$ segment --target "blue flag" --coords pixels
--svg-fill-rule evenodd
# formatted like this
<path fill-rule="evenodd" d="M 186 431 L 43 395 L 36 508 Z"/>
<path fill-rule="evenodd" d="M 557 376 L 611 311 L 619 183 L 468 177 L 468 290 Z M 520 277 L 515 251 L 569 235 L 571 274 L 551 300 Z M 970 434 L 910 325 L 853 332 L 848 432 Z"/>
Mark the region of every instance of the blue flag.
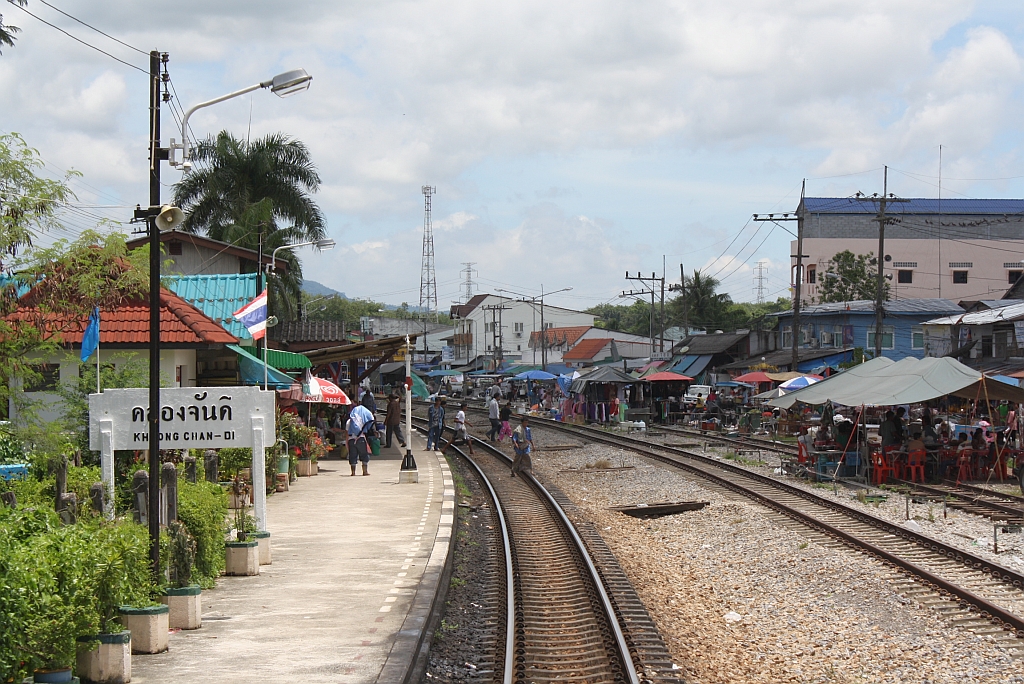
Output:
<path fill-rule="evenodd" d="M 99 345 L 100 325 L 100 309 L 96 307 L 90 317 L 88 325 L 83 335 L 81 351 L 81 361 L 85 363 Z"/>

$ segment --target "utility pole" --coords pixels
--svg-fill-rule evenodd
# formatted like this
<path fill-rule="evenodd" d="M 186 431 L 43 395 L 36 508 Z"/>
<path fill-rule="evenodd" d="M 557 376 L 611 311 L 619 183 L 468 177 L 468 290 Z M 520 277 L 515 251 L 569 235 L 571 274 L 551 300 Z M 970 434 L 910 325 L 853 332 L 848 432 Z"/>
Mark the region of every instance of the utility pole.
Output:
<path fill-rule="evenodd" d="M 436 188 L 428 185 L 420 188 L 425 199 L 425 207 L 421 265 L 420 295 L 419 304 L 420 312 L 423 316 L 423 348 L 424 362 L 426 362 L 428 352 L 427 343 L 427 317 L 433 312 L 437 321 L 437 306 L 438 308 L 434 262 L 434 248 L 432 232 L 431 213 L 432 195 L 436 193 Z"/>
<path fill-rule="evenodd" d="M 875 359 L 882 356 L 882 334 L 885 311 L 884 306 L 884 263 L 885 259 L 884 244 L 884 230 L 887 222 L 886 209 L 888 204 L 906 202 L 910 200 L 890 196 L 887 191 L 887 165 L 883 172 L 883 192 L 881 197 L 874 193 L 871 197 L 864 197 L 860 192 L 856 198 L 861 201 L 870 201 L 878 204 L 878 213 L 875 220 L 879 226 L 879 244 L 877 258 L 876 292 L 875 313 Z"/>
<path fill-rule="evenodd" d="M 134 215 L 135 220 L 146 220 L 149 237 L 150 257 L 149 379 L 149 430 L 148 439 L 149 497 L 148 525 L 149 529 L 151 570 L 156 577 L 160 571 L 160 525 L 159 518 L 161 465 L 159 444 L 160 440 L 160 286 L 160 232 L 156 220 L 161 208 L 160 162 L 169 158 L 168 149 L 160 147 L 160 110 L 162 101 L 169 101 L 169 94 L 161 94 L 161 84 L 168 80 L 161 77 L 161 67 L 168 62 L 168 54 L 151 50 L 150 57 L 149 119 L 149 165 L 149 207 L 145 209 L 137 208 Z"/>
<path fill-rule="evenodd" d="M 801 288 L 803 276 L 802 259 L 808 255 L 803 255 L 803 203 L 805 195 L 806 179 L 803 179 L 801 190 L 801 202 L 794 217 L 785 212 L 781 217 L 771 214 L 764 217 L 754 214 L 753 221 L 767 221 L 775 223 L 793 221 L 797 221 L 797 254 L 793 255 L 796 260 L 796 266 L 794 282 L 793 318 L 791 340 L 791 360 L 790 371 L 797 371 L 799 357 L 798 353 L 800 340 L 800 330 Z"/>
<path fill-rule="evenodd" d="M 505 310 L 510 310 L 510 307 L 502 305 L 490 305 L 482 308 L 491 313 L 492 337 L 492 357 L 495 370 L 499 367 L 503 359 L 503 335 L 501 319 L 501 312 Z"/>
<path fill-rule="evenodd" d="M 686 279 L 684 266 L 681 262 L 680 267 L 681 280 L 679 285 L 669 285 L 669 292 L 680 292 L 683 300 L 683 326 L 685 335 L 689 337 L 689 304 L 686 292 L 685 283 Z"/>
<path fill-rule="evenodd" d="M 664 343 L 665 321 L 665 296 L 666 258 L 663 254 L 663 270 L 661 279 L 660 306 L 660 317 L 659 321 L 660 333 L 660 345 L 659 350 L 664 353 L 665 349 Z"/>
<path fill-rule="evenodd" d="M 463 262 L 464 269 L 460 273 L 465 276 L 464 284 L 465 292 L 465 304 L 472 298 L 475 286 L 473 280 L 474 269 L 472 268 L 475 264 L 475 262 Z"/>
<path fill-rule="evenodd" d="M 623 298 L 632 297 L 638 299 L 650 295 L 650 339 L 652 359 L 656 351 L 654 318 L 656 290 L 655 286 L 660 284 L 662 311 L 662 321 L 663 317 L 665 280 L 664 276 L 658 277 L 654 272 L 650 277 L 642 276 L 639 271 L 637 276 L 630 276 L 628 270 L 625 275 L 625 280 L 639 282 L 642 289 L 635 289 L 624 291 L 619 296 Z M 664 351 L 664 336 L 662 329 L 661 342 L 661 351 Z"/>

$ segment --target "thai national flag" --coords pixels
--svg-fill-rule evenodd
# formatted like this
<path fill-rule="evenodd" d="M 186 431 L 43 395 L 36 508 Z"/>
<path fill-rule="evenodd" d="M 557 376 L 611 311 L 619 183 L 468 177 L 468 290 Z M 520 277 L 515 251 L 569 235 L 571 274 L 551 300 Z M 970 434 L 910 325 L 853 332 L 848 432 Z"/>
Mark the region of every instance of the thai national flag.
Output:
<path fill-rule="evenodd" d="M 266 333 L 267 311 L 267 291 L 266 289 L 248 304 L 234 313 L 233 316 L 247 328 L 254 340 L 258 340 L 264 337 Z"/>

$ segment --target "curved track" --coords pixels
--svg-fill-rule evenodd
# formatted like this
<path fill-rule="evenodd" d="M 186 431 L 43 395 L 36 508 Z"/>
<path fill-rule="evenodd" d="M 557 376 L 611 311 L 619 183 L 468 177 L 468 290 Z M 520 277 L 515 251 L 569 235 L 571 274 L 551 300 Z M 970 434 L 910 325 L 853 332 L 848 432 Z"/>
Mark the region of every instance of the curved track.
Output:
<path fill-rule="evenodd" d="M 719 442 L 746 450 L 755 449 L 771 452 L 786 456 L 797 456 L 797 446 L 767 439 L 751 436 L 735 437 L 725 436 L 713 431 L 705 431 L 693 428 L 688 428 L 675 425 L 657 425 L 656 429 L 667 433 Z"/>
<path fill-rule="evenodd" d="M 670 466 L 684 470 L 762 504 L 848 545 L 898 567 L 924 583 L 937 599 L 951 604 L 942 610 L 977 631 L 985 631 L 979 625 L 988 625 L 999 639 L 1006 639 L 1007 647 L 1024 654 L 1024 646 L 1017 640 L 1024 637 L 1024 574 L 838 502 L 817 495 L 800 487 L 737 466 L 682 449 L 609 433 L 603 430 L 536 419 L 536 425 L 576 436 L 588 442 L 596 442 L 627 449 Z"/>
<path fill-rule="evenodd" d="M 505 543 L 506 573 L 508 578 L 506 630 L 503 682 L 618 682 L 641 683 L 630 649 L 600 575 L 577 532 L 552 495 L 531 475 L 511 478 L 508 459 L 503 453 L 477 441 L 489 453 L 484 458 L 473 457 L 459 451 L 478 473 L 496 504 Z"/>

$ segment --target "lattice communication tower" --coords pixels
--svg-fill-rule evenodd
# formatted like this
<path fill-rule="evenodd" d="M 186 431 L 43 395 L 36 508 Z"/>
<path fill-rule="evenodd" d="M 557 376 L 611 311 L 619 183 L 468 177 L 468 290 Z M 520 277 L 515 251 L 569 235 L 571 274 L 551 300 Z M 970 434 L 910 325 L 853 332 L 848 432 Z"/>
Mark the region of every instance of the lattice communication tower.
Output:
<path fill-rule="evenodd" d="M 422 254 L 419 307 L 422 314 L 433 313 L 436 319 L 438 306 L 434 260 L 434 249 L 431 220 L 431 196 L 436 193 L 436 187 L 422 186 L 422 192 L 425 198 L 425 207 Z"/>

